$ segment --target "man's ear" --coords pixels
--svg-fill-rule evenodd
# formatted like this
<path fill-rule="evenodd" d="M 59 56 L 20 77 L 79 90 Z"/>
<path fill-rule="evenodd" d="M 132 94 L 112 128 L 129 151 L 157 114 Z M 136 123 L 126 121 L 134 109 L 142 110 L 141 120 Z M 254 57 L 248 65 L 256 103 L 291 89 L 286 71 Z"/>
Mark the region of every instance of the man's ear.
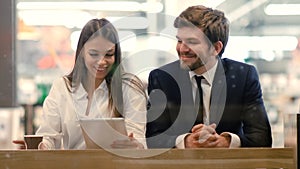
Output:
<path fill-rule="evenodd" d="M 223 48 L 223 43 L 220 41 L 218 41 L 213 44 L 215 49 L 216 55 L 218 55 L 221 51 Z"/>

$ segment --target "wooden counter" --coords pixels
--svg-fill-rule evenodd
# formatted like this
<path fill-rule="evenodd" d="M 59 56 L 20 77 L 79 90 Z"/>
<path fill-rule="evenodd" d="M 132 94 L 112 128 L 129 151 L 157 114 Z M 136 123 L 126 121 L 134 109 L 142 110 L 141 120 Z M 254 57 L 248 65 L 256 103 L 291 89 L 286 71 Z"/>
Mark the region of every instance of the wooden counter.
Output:
<path fill-rule="evenodd" d="M 298 145 L 300 145 L 300 115 L 299 113 L 297 114 L 285 114 L 284 117 L 284 147 L 291 147 L 297 150 L 296 153 L 296 158 L 299 157 L 300 157 L 300 150 Z M 299 162 L 297 162 L 297 166 L 300 168 Z"/>
<path fill-rule="evenodd" d="M 0 150 L 0 169 L 33 169 L 37 168 L 42 169 L 96 169 L 100 168 L 107 169 L 201 169 L 239 169 L 272 168 L 296 169 L 295 148 L 248 148 L 226 149 L 194 149 L 180 150 L 176 149 L 168 150 L 159 149 L 145 150 L 116 150 L 113 154 L 104 150 L 51 150 L 47 151 L 35 150 Z M 116 155 L 114 153 L 121 154 L 128 156 L 134 156 L 137 158 L 132 158 Z"/>

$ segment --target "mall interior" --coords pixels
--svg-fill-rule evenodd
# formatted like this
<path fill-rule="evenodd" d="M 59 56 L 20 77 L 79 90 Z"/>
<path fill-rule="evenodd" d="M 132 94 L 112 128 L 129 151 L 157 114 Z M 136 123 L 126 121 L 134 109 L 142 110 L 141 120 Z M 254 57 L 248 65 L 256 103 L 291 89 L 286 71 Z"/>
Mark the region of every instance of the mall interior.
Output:
<path fill-rule="evenodd" d="M 126 70 L 140 77 L 146 85 L 149 72 L 153 69 L 177 59 L 177 54 L 175 48 L 177 41 L 175 37 L 176 32 L 172 24 L 176 16 L 187 7 L 193 5 L 204 5 L 224 11 L 230 22 L 230 34 L 229 41 L 223 56 L 232 59 L 254 65 L 258 69 L 265 105 L 272 128 L 273 143 L 272 147 L 284 147 L 285 124 L 288 123 L 288 115 L 299 113 L 300 85 L 300 0 L 294 0 L 117 0 L 51 0 L 0 0 L 0 37 L 1 41 L 0 50 L 0 149 L 16 149 L 16 145 L 12 144 L 13 139 L 22 139 L 24 134 L 34 134 L 40 123 L 43 102 L 49 91 L 53 80 L 66 74 L 72 69 L 75 50 L 80 31 L 84 24 L 91 18 L 106 18 L 114 24 L 118 30 L 120 38 L 122 51 L 122 61 Z"/>

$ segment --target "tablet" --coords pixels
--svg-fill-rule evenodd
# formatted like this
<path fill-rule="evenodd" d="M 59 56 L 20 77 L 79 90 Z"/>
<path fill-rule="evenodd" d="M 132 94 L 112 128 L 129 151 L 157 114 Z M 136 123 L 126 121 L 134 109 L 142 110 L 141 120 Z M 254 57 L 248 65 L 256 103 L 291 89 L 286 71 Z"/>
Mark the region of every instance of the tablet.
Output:
<path fill-rule="evenodd" d="M 112 145 L 113 141 L 118 140 L 128 139 L 124 118 L 98 118 L 96 119 L 83 119 L 79 120 L 86 146 L 87 149 L 96 149 L 103 148 L 107 149 L 111 148 L 111 143 Z"/>

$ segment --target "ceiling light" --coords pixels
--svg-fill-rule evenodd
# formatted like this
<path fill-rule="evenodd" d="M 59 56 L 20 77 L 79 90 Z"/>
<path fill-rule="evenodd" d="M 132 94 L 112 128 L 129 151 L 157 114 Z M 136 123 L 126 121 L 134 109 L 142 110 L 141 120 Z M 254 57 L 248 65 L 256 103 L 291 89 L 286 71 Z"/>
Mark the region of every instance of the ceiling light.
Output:
<path fill-rule="evenodd" d="M 109 11 L 135 11 L 140 8 L 138 7 L 141 5 L 137 2 L 119 1 L 121 2 L 110 2 L 107 1 L 103 2 L 19 2 L 17 5 L 17 9 L 22 10 L 90 10 Z"/>
<path fill-rule="evenodd" d="M 87 12 L 81 11 L 60 10 L 27 10 L 25 11 L 19 11 L 18 13 L 19 17 L 23 20 L 26 25 L 30 25 L 49 26 L 56 26 L 63 25 L 71 28 L 76 27 L 80 28 L 89 20 L 93 18 L 94 17 Z"/>
<path fill-rule="evenodd" d="M 201 3 L 206 6 L 209 7 L 215 8 L 219 5 L 225 1 L 226 0 L 212 0 L 214 1 L 210 0 L 203 0 Z M 197 3 L 199 3 L 198 1 Z"/>
<path fill-rule="evenodd" d="M 161 12 L 163 8 L 163 5 L 159 2 L 147 3 L 143 3 L 127 1 L 114 1 L 90 2 L 84 1 L 86 2 L 19 2 L 17 5 L 17 9 L 20 10 L 82 10 L 103 11 L 141 11 L 157 13 L 157 12 Z"/>
<path fill-rule="evenodd" d="M 114 17 L 108 17 L 110 16 L 106 17 L 110 22 L 112 22 L 115 27 L 119 29 L 144 29 L 148 28 L 149 24 L 149 20 L 145 17 L 137 16 L 132 16 Z"/>
<path fill-rule="evenodd" d="M 300 15 L 300 4 L 269 4 L 264 10 L 267 15 Z"/>
<path fill-rule="evenodd" d="M 298 42 L 297 38 L 294 36 L 230 36 L 228 43 L 228 47 L 229 46 L 240 49 L 251 51 L 262 51 L 267 50 L 276 51 L 290 51 L 294 49 Z"/>

